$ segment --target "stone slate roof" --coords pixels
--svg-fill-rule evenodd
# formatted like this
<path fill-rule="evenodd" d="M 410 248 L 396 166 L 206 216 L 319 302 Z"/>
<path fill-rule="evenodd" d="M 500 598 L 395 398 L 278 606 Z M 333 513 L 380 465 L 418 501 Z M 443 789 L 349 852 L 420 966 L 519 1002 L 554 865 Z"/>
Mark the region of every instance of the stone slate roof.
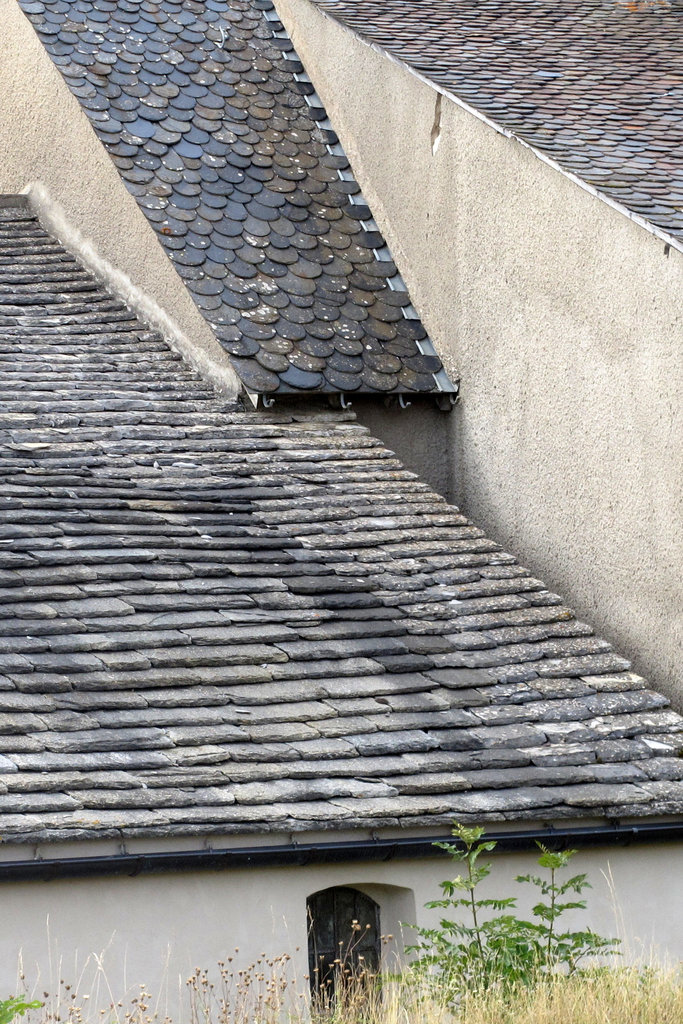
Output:
<path fill-rule="evenodd" d="M 683 5 L 677 0 L 582 0 L 572 3 L 550 0 L 313 0 L 319 7 L 550 156 L 564 168 L 673 236 L 683 240 Z"/>
<path fill-rule="evenodd" d="M 453 392 L 355 180 L 345 154 L 269 0 L 75 0 L 19 1 L 153 228 L 197 304 L 234 361 L 235 368 L 248 390 L 259 393 L 346 392 Z"/>
<path fill-rule="evenodd" d="M 0 842 L 32 842 L 94 837 L 159 836 L 439 825 L 453 818 L 484 822 L 671 815 L 683 811 L 683 720 L 555 595 L 411 473 L 347 413 L 258 415 L 237 410 L 211 389 L 49 236 L 18 198 L 0 211 Z"/>

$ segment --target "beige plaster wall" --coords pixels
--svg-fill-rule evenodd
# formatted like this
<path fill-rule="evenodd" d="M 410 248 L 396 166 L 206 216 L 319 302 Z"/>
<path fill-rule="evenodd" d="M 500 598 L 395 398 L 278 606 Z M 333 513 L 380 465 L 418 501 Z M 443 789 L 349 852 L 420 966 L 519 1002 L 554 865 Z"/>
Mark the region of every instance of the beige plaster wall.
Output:
<path fill-rule="evenodd" d="M 683 292 L 683 255 L 585 190 L 514 139 L 504 135 L 303 0 L 276 0 L 277 8 L 351 158 L 357 177 L 389 242 L 418 309 L 449 371 L 462 377 L 462 399 L 448 427 L 459 505 L 492 535 L 564 596 L 662 690 L 683 705 L 683 680 L 680 673 L 683 522 L 680 503 Z M 442 427 L 433 444 L 443 452 L 445 439 Z"/>
<path fill-rule="evenodd" d="M 388 944 L 392 964 L 403 922 L 436 923 L 436 912 L 424 910 L 423 903 L 438 896 L 438 881 L 454 874 L 449 861 L 431 858 L 412 861 L 263 869 L 58 882 L 0 884 L 0 992 L 16 991 L 19 953 L 26 979 L 20 988 L 33 993 L 54 992 L 60 978 L 88 994 L 93 1022 L 100 1006 L 110 1004 L 109 988 L 118 1000 L 146 983 L 162 1014 L 177 1012 L 185 981 L 196 967 L 215 969 L 216 962 L 233 954 L 237 967 L 247 966 L 264 953 L 273 957 L 288 952 L 293 958 L 291 973 L 299 988 L 305 988 L 307 936 L 306 897 L 333 884 L 358 887 L 379 902 L 382 934 L 395 936 Z M 683 909 L 683 876 L 680 845 L 581 850 L 572 866 L 590 875 L 589 914 L 574 916 L 568 927 L 589 925 L 603 935 L 622 937 L 627 959 L 656 957 L 676 961 L 683 956 L 680 922 Z M 532 903 L 513 878 L 536 867 L 532 854 L 497 855 L 486 893 L 493 896 L 519 895 L 519 911 L 529 915 Z"/>
<path fill-rule="evenodd" d="M 128 193 L 113 164 L 92 129 L 76 98 L 72 95 L 15 0 L 0 0 L 0 193 L 28 192 L 44 223 L 113 290 L 150 323 L 160 329 L 170 342 L 199 370 L 234 398 L 240 386 L 226 355 L 191 298 L 133 197 Z"/>

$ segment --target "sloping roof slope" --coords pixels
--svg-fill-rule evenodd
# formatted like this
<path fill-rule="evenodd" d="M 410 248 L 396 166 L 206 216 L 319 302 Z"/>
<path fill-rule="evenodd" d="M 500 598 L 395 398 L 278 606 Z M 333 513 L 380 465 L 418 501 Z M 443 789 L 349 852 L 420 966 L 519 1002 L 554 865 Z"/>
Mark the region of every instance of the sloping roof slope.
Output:
<path fill-rule="evenodd" d="M 157 2 L 86 0 L 76 2 L 20 0 L 22 7 L 116 165 L 129 191 L 135 196 L 197 304 L 228 352 L 246 388 L 257 393 L 348 392 L 424 392 L 453 391 L 366 205 L 339 142 L 269 0 L 161 0 Z"/>
<path fill-rule="evenodd" d="M 254 832 L 439 824 L 452 818 L 482 821 L 666 815 L 683 811 L 683 720 L 551 592 L 413 475 L 347 414 L 259 417 L 228 406 L 122 305 L 104 291 L 21 205 L 0 209 L 0 835 L 6 843 L 76 838 Z"/>
<path fill-rule="evenodd" d="M 683 239 L 683 6 L 668 0 L 581 0 L 575 3 L 548 0 L 312 0 L 316 4 L 367 39 L 374 42 L 534 146 L 552 156 L 564 168 L 676 238 Z"/>

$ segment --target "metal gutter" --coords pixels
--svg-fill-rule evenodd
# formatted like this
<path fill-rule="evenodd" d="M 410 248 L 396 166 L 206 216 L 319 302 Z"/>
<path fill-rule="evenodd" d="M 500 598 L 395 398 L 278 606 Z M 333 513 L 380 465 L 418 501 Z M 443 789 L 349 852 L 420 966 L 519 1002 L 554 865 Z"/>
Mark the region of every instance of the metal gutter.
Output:
<path fill-rule="evenodd" d="M 278 866 L 301 867 L 313 864 L 348 863 L 445 856 L 444 852 L 433 844 L 439 841 L 454 842 L 450 835 L 439 837 L 375 838 L 377 839 L 212 849 L 208 848 L 184 852 L 124 853 L 106 856 L 87 856 L 0 862 L 0 882 L 43 881 L 112 876 L 135 877 L 141 875 L 175 872 L 207 870 L 212 871 Z M 635 842 L 683 841 L 683 821 L 619 825 L 601 825 L 560 828 L 534 828 L 511 832 L 487 832 L 485 838 L 497 842 L 497 852 L 534 850 L 538 841 L 553 847 L 626 846 Z"/>

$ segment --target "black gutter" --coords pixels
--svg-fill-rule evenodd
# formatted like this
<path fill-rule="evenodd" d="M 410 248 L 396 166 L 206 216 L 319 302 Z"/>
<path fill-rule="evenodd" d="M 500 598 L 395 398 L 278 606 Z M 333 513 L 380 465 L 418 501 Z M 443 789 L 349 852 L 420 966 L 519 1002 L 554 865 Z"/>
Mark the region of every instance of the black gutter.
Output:
<path fill-rule="evenodd" d="M 438 841 L 455 842 L 450 836 L 427 838 L 380 838 L 369 840 L 343 841 L 196 850 L 192 851 L 110 855 L 0 862 L 0 882 L 69 879 L 99 876 L 136 876 L 156 873 L 282 866 L 304 866 L 312 864 L 347 863 L 444 856 L 445 852 L 434 845 Z M 553 848 L 628 845 L 635 842 L 683 841 L 683 821 L 673 822 L 530 829 L 512 832 L 487 832 L 485 838 L 496 841 L 498 852 L 534 850 L 538 841 Z"/>

